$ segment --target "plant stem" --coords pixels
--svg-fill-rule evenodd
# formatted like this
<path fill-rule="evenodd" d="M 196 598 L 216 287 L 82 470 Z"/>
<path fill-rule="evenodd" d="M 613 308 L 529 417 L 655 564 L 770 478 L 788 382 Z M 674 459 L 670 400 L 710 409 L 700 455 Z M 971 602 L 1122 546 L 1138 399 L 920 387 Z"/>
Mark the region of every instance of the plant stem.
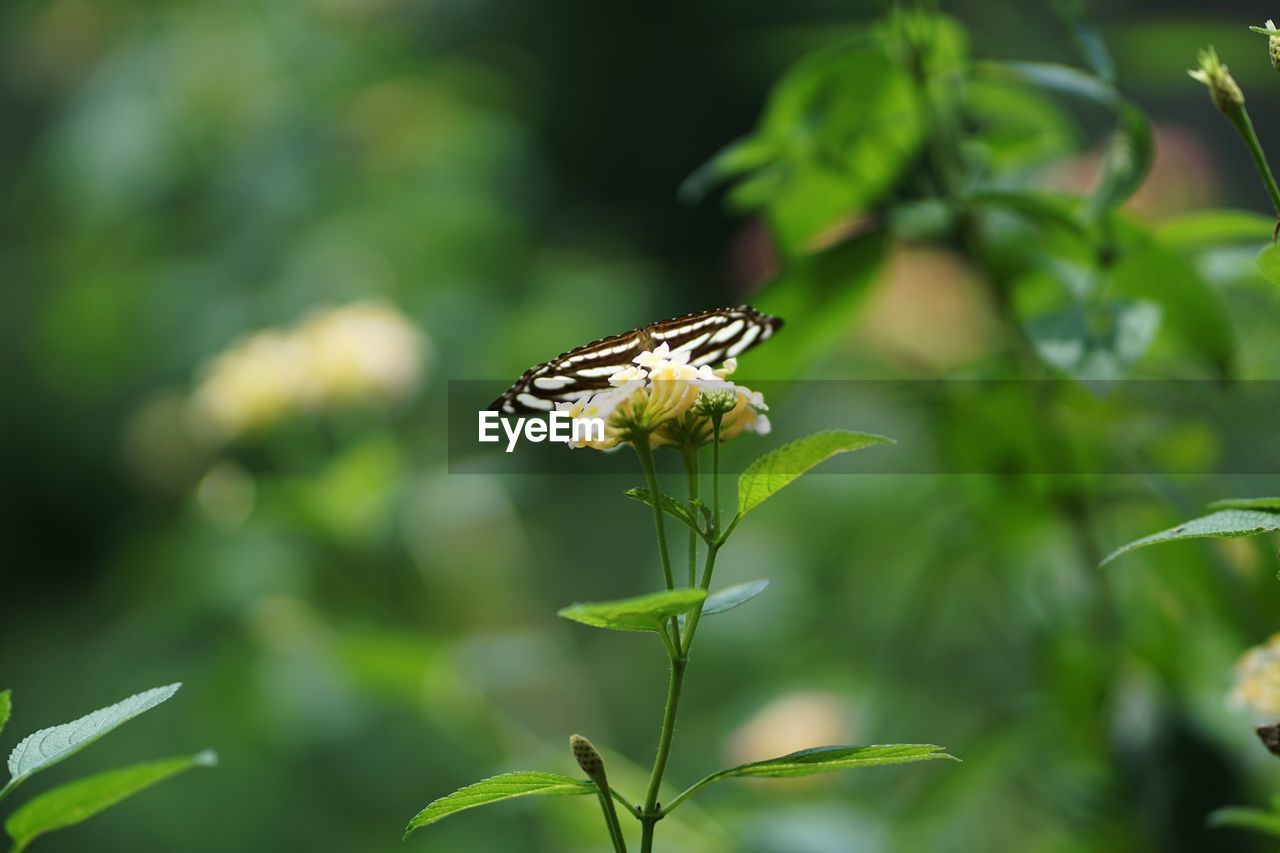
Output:
<path fill-rule="evenodd" d="M 641 853 L 651 853 L 653 839 L 653 827 L 662 816 L 658 801 L 658 795 L 672 745 L 679 701 L 687 666 L 687 658 L 676 658 L 671 661 L 671 670 L 657 753 L 641 813 L 642 831 Z"/>
<path fill-rule="evenodd" d="M 642 433 L 632 441 L 640 460 L 646 479 L 646 484 L 652 498 L 651 502 L 658 545 L 667 590 L 674 590 L 674 580 L 668 548 L 663 513 L 661 507 L 661 499 L 662 493 L 659 488 L 653 457 L 648 434 Z"/>
<path fill-rule="evenodd" d="M 1241 105 L 1224 113 L 1235 128 L 1247 146 L 1269 195 L 1276 214 L 1280 218 L 1280 189 L 1271 170 L 1246 108 Z"/>
<path fill-rule="evenodd" d="M 641 433 L 633 437 L 632 443 L 635 448 L 645 474 L 647 487 L 650 493 L 659 552 L 667 590 L 674 590 L 674 579 L 667 541 L 663 512 L 661 508 L 661 493 L 658 481 L 648 434 Z M 670 621 L 671 640 L 674 647 L 673 659 L 680 657 L 680 636 L 678 619 L 673 616 Z"/>
<path fill-rule="evenodd" d="M 694 503 L 698 496 L 699 491 L 697 447 L 687 443 L 682 449 L 687 474 L 689 495 L 689 511 L 695 522 L 698 523 L 698 510 Z M 698 533 L 692 528 L 689 533 L 688 558 L 688 586 L 692 588 L 696 583 Z"/>
<path fill-rule="evenodd" d="M 714 536 L 719 536 L 720 528 L 720 472 L 719 459 L 721 426 L 723 415 L 717 412 L 710 416 L 713 427 L 712 460 L 713 506 L 713 516 Z"/>
<path fill-rule="evenodd" d="M 626 843 L 621 828 L 616 810 L 607 785 L 600 788 L 599 799 L 615 853 L 627 853 Z"/>

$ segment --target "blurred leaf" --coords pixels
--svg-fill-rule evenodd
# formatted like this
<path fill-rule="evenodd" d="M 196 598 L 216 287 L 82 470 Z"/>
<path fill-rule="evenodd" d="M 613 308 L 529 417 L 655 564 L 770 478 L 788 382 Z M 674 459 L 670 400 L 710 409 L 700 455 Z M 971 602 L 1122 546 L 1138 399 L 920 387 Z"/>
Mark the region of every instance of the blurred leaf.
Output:
<path fill-rule="evenodd" d="M 1115 77 L 1114 65 L 1104 40 L 1097 29 L 1088 18 L 1088 6 L 1083 0 L 1056 0 L 1054 8 L 1067 25 L 1088 67 L 1101 79 L 1109 83 L 1114 83 Z"/>
<path fill-rule="evenodd" d="M 1280 285 L 1280 244 L 1273 244 L 1263 249 L 1259 254 L 1257 260 L 1259 270 L 1265 279 L 1271 284 Z"/>
<path fill-rule="evenodd" d="M 216 754 L 206 751 L 199 754 L 146 763 L 99 773 L 55 788 L 32 799 L 12 814 L 6 822 L 5 829 L 13 840 L 13 853 L 23 850 L 37 837 L 51 831 L 75 825 L 136 794 L 151 786 L 192 768 L 216 766 Z"/>
<path fill-rule="evenodd" d="M 1173 331 L 1188 348 L 1208 361 L 1220 374 L 1227 375 L 1234 360 L 1235 345 L 1233 329 L 1221 301 L 1199 274 L 1180 252 L 1154 241 L 1142 241 L 1125 251 L 1124 256 L 1112 271 L 1112 285 L 1118 294 L 1149 301 L 1160 306 L 1165 327 Z"/>
<path fill-rule="evenodd" d="M 1121 101 L 1117 104 L 1118 126 L 1111 134 L 1103 154 L 1098 187 L 1091 198 L 1088 207 L 1091 216 L 1096 218 L 1117 207 L 1131 197 L 1141 186 L 1150 172 L 1154 155 L 1154 144 L 1149 122 L 1143 112 Z"/>
<path fill-rule="evenodd" d="M 758 458 L 747 467 L 738 478 L 738 513 L 744 515 L 775 493 L 821 462 L 840 453 L 857 450 L 879 444 L 893 443 L 892 439 L 877 435 L 844 430 L 831 430 L 817 433 L 784 445 Z"/>
<path fill-rule="evenodd" d="M 1260 809 L 1245 807 L 1224 807 L 1211 812 L 1208 818 L 1209 825 L 1215 827 L 1231 827 L 1251 830 L 1280 838 L 1280 814 Z"/>
<path fill-rule="evenodd" d="M 730 178 L 764 167 L 772 158 L 773 150 L 765 141 L 754 137 L 748 137 L 732 142 L 697 169 L 683 181 L 677 192 L 680 201 L 690 204 L 700 202 L 712 188 Z"/>
<path fill-rule="evenodd" d="M 1280 514 L 1253 510 L 1225 509 L 1184 523 L 1175 527 L 1131 542 L 1113 551 L 1103 559 L 1101 565 L 1105 565 L 1125 553 L 1148 545 L 1194 538 L 1233 538 L 1249 536 L 1280 529 Z"/>
<path fill-rule="evenodd" d="M 1156 234 L 1164 244 L 1184 249 L 1230 242 L 1264 241 L 1272 237 L 1275 221 L 1270 217 L 1250 211 L 1229 209 L 1214 209 L 1187 213 L 1165 220 L 1156 227 Z"/>
<path fill-rule="evenodd" d="M 1145 353 L 1156 336 L 1159 327 L 1160 310 L 1152 303 L 1112 301 L 1087 308 L 1080 305 L 1044 313 L 1027 323 L 1027 333 L 1041 358 L 1049 364 L 1078 377 L 1098 379 L 1122 377 Z"/>
<path fill-rule="evenodd" d="M 1255 510 L 1280 513 L 1280 497 L 1256 497 L 1254 498 L 1224 499 L 1215 501 L 1209 504 L 1209 509 L 1238 509 Z"/>
<path fill-rule="evenodd" d="M 702 608 L 702 615 L 709 615 L 724 612 L 735 608 L 761 594 L 771 583 L 767 580 L 762 579 L 733 585 L 720 590 L 708 596 Z"/>
<path fill-rule="evenodd" d="M 1074 197 L 1030 191 L 1003 191 L 987 190 L 970 194 L 965 198 L 968 204 L 975 207 L 988 207 L 1011 211 L 1036 224 L 1056 226 L 1078 237 L 1087 236 L 1086 226 L 1077 216 L 1078 201 Z"/>
<path fill-rule="evenodd" d="M 863 746 L 829 746 L 810 748 L 772 759 L 747 764 L 714 773 L 696 783 L 673 800 L 670 808 L 692 795 L 696 791 L 714 782 L 731 777 L 783 778 L 798 777 L 861 767 L 908 763 L 936 759 L 959 760 L 941 751 L 943 747 L 919 744 L 896 744 Z"/>
<path fill-rule="evenodd" d="M 697 522 L 683 503 L 672 497 L 664 494 L 660 500 L 662 510 L 698 532 Z M 628 497 L 649 506 L 653 505 L 652 497 L 647 489 L 641 488 L 630 488 L 624 494 Z"/>
<path fill-rule="evenodd" d="M 1065 113 L 1048 97 L 1016 80 L 979 79 L 970 76 L 964 80 L 962 96 L 965 117 L 973 126 L 962 141 L 967 159 L 982 173 L 1001 175 L 1038 166 L 1072 151 L 1080 134 Z"/>
<path fill-rule="evenodd" d="M 0 734 L 2 734 L 6 724 L 11 714 L 12 707 L 11 696 L 11 690 L 0 691 Z"/>
<path fill-rule="evenodd" d="M 430 803 L 411 820 L 405 831 L 405 837 L 418 829 L 429 825 L 457 812 L 483 805 L 519 797 L 535 795 L 579 795 L 596 793 L 597 789 L 594 783 L 557 774 L 535 771 L 518 771 L 498 775 L 467 786 Z"/>
<path fill-rule="evenodd" d="M 136 694 L 110 706 L 97 710 L 74 721 L 34 732 L 17 744 L 7 760 L 11 778 L 0 794 L 7 792 L 32 775 L 72 755 L 129 720 L 155 707 L 172 697 L 180 687 L 180 682 Z"/>
<path fill-rule="evenodd" d="M 915 86 L 908 74 L 893 60 L 882 38 L 833 47 L 806 57 L 786 72 L 772 92 L 755 134 L 720 153 L 689 179 L 690 193 L 704 191 L 710 177 L 741 176 L 728 195 L 732 205 L 741 209 L 764 211 L 784 254 L 794 256 L 831 244 L 831 231 L 856 216 L 892 186 L 919 146 L 924 129 Z"/>
<path fill-rule="evenodd" d="M 707 598 L 706 590 L 686 588 L 667 591 L 608 602 L 588 603 L 577 603 L 558 610 L 558 616 L 595 627 L 628 631 L 659 631 L 666 619 L 691 610 Z"/>
<path fill-rule="evenodd" d="M 1101 79 L 1078 69 L 1054 63 L 1020 62 L 989 62 L 977 63 L 975 70 L 983 77 L 999 80 L 1014 80 L 1036 86 L 1051 91 L 1086 100 L 1110 109 L 1114 109 L 1121 97 L 1114 87 Z"/>
<path fill-rule="evenodd" d="M 856 237 L 826 251 L 795 260 L 774 280 L 754 303 L 759 309 L 783 318 L 794 328 L 803 329 L 803 334 L 784 333 L 770 339 L 768 355 L 750 363 L 751 378 L 793 378 L 846 337 L 885 257 L 886 241 L 883 232 L 873 232 Z"/>

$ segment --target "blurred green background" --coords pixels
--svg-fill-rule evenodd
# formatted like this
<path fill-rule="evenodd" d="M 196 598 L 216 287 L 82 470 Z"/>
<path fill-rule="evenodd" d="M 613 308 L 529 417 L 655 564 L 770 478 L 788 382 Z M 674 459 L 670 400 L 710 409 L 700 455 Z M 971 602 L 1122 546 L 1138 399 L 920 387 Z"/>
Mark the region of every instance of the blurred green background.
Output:
<path fill-rule="evenodd" d="M 771 347 L 792 378 L 1020 376 L 998 357 L 1008 340 L 983 288 L 990 269 L 955 246 L 891 229 L 877 246 L 838 244 L 814 293 L 844 297 L 791 313 L 795 258 L 773 246 L 759 216 L 726 208 L 718 193 L 682 204 L 676 190 L 712 154 L 754 128 L 774 84 L 794 62 L 865 27 L 883 7 L 821 0 L 621 4 L 307 0 L 297 3 L 14 0 L 0 10 L 0 185 L 4 186 L 0 305 L 4 558 L 0 685 L 16 692 L 6 741 L 162 682 L 186 682 L 177 699 L 48 775 L 51 782 L 128 760 L 215 747 L 221 767 L 166 784 L 82 826 L 37 842 L 36 850 L 604 850 L 597 812 L 584 800 L 514 803 L 461 815 L 400 842 L 404 823 L 432 798 L 506 768 L 572 771 L 566 736 L 581 731 L 606 750 L 617 785 L 638 795 L 656 738 L 666 664 L 655 642 L 594 632 L 553 617 L 566 602 L 639 594 L 660 585 L 644 510 L 620 495 L 640 477 L 451 475 L 445 439 L 447 380 L 492 380 L 494 396 L 530 364 L 587 340 L 679 313 L 760 299 L 791 323 L 778 340 L 744 359 L 744 374 L 768 373 Z M 1250 711 L 1229 705 L 1235 659 L 1280 626 L 1274 541 L 1171 545 L 1095 570 L 1111 546 L 1183 520 L 1213 497 L 1275 492 L 1274 477 L 1021 477 L 1034 463 L 1004 460 L 1001 476 L 819 476 L 793 488 L 746 524 L 721 559 L 719 582 L 772 578 L 764 597 L 706 626 L 695 657 L 668 779 L 680 786 L 722 766 L 818 743 L 934 742 L 966 760 L 788 782 L 721 785 L 660 826 L 666 849 L 686 851 L 1265 850 L 1239 831 L 1204 827 L 1212 808 L 1265 801 L 1280 787 L 1280 765 L 1257 746 Z M 1120 2 L 1093 10 L 1123 92 L 1150 115 L 1157 143 L 1153 172 L 1125 212 L 1146 227 L 1213 205 L 1269 212 L 1242 145 L 1186 72 L 1199 46 L 1214 42 L 1246 91 L 1262 138 L 1280 146 L 1280 81 L 1267 63 L 1253 3 Z M 1266 237 L 1199 260 L 1234 329 L 1232 376 L 1273 380 L 1280 369 L 1280 299 L 1246 267 Z M 972 57 L 1079 63 L 1069 33 L 1049 3 L 944 3 L 966 32 Z M 1008 400 L 903 425 L 903 431 L 953 436 L 956 454 L 981 459 L 984 429 L 1034 431 L 1035 400 Z M 1077 190 L 1096 165 L 1105 117 L 1069 110 L 1061 147 L 1043 150 L 1029 183 Z M 732 450 L 745 459 L 811 427 L 864 427 L 858 413 L 788 409 L 784 395 L 771 412 L 777 436 L 742 438 Z M 1160 425 L 1161 454 L 1213 464 L 1218 438 L 1191 425 Z M 1160 336 L 1137 376 L 1214 375 Z"/>

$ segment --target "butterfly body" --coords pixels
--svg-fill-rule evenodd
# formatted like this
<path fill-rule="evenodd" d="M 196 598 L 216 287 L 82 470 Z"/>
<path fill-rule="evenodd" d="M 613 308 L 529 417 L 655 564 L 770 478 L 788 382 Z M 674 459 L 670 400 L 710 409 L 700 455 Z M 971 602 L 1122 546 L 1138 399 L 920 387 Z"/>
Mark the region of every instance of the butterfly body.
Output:
<path fill-rule="evenodd" d="M 782 326 L 782 320 L 762 313 L 748 305 L 693 313 L 655 323 L 621 334 L 604 338 L 566 352 L 549 361 L 529 369 L 501 396 L 490 405 L 488 409 L 508 414 L 551 411 L 558 402 L 573 401 L 608 387 L 610 376 L 631 364 L 634 357 L 666 343 L 672 352 L 687 352 L 692 365 L 712 365 L 737 356 L 767 339 Z"/>

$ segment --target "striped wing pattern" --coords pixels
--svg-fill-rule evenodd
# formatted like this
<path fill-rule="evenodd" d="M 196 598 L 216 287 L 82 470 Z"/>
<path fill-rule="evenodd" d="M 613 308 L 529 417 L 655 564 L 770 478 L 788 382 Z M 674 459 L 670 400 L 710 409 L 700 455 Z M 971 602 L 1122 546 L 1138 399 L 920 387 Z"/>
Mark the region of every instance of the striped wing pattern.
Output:
<path fill-rule="evenodd" d="M 490 405 L 489 409 L 509 414 L 551 411 L 557 402 L 577 400 L 607 387 L 610 375 L 631 364 L 636 355 L 665 343 L 675 352 L 690 352 L 690 363 L 697 365 L 715 365 L 740 354 L 766 340 L 782 326 L 782 320 L 762 313 L 744 304 L 734 308 L 723 308 L 689 314 L 602 339 L 564 353 L 552 360 L 529 369 L 502 395 Z"/>

